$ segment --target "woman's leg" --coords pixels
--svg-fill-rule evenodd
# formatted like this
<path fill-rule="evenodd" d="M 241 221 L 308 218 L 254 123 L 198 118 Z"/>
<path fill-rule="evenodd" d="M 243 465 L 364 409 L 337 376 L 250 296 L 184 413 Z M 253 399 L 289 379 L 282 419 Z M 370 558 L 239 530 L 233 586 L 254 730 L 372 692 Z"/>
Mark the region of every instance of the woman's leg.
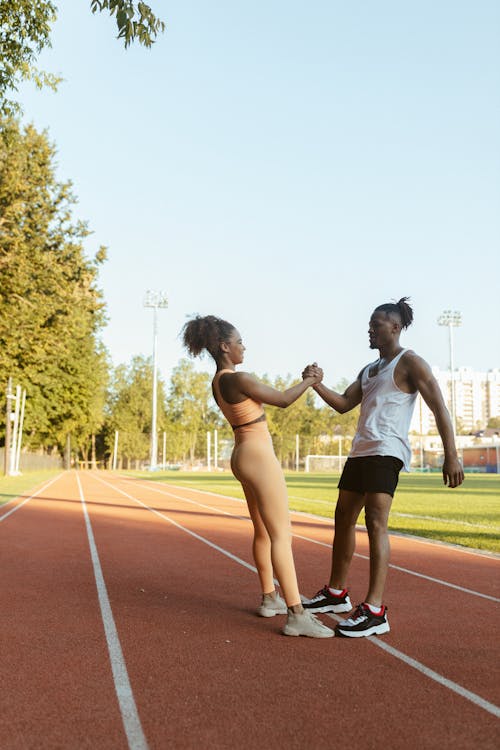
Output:
<path fill-rule="evenodd" d="M 275 590 L 273 570 L 271 555 L 271 540 L 259 512 L 257 503 L 250 485 L 242 483 L 243 488 L 254 530 L 253 543 L 252 548 L 253 556 L 257 569 L 263 595 L 271 593 Z"/>
<path fill-rule="evenodd" d="M 245 487 L 249 487 L 252 501 L 258 513 L 254 516 L 260 519 L 270 539 L 272 567 L 279 582 L 288 607 L 298 607 L 302 609 L 292 551 L 291 532 L 286 485 L 282 471 L 270 443 L 258 440 L 249 440 L 237 447 L 233 454 L 233 473 Z"/>

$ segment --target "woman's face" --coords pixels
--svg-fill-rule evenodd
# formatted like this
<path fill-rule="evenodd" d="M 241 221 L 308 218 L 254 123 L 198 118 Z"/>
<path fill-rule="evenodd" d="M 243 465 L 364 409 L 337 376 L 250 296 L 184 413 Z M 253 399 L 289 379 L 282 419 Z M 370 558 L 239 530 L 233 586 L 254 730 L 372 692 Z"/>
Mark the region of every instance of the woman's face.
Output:
<path fill-rule="evenodd" d="M 233 331 L 229 339 L 225 343 L 228 348 L 227 353 L 233 364 L 237 365 L 242 363 L 244 358 L 245 346 L 243 345 L 240 333 L 234 328 Z"/>

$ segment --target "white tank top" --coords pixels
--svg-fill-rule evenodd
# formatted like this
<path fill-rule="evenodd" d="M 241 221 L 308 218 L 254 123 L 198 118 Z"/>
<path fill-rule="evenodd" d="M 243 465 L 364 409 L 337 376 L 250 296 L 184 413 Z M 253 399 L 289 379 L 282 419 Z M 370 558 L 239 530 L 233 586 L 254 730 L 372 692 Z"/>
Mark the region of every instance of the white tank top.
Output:
<path fill-rule="evenodd" d="M 401 459 L 405 472 L 410 470 L 411 449 L 408 437 L 409 428 L 418 392 L 411 394 L 400 391 L 394 380 L 394 370 L 400 359 L 407 349 L 403 349 L 391 362 L 370 378 L 368 371 L 378 363 L 371 363 L 363 371 L 361 377 L 362 398 L 360 415 L 356 433 L 349 456 L 356 457 L 373 455 L 392 456 Z"/>

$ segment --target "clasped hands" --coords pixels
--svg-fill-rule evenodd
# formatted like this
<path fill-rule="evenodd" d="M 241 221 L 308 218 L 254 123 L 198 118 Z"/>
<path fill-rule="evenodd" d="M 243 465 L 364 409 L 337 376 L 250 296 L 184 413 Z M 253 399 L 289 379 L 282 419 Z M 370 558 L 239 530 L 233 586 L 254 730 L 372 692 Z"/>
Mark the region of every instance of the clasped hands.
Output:
<path fill-rule="evenodd" d="M 318 366 L 319 365 L 315 362 L 303 368 L 302 377 L 304 381 L 304 379 L 313 378 L 311 385 L 317 385 L 322 381 L 323 377 L 323 372 L 322 368 Z"/>

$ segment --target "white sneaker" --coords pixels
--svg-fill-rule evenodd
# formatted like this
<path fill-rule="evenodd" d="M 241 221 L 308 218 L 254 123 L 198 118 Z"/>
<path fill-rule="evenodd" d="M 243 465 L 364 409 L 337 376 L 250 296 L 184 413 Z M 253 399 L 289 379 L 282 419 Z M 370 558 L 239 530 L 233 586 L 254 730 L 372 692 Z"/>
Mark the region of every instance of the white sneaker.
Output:
<path fill-rule="evenodd" d="M 289 608 L 288 613 L 287 621 L 283 629 L 283 634 L 290 636 L 303 636 L 315 638 L 329 638 L 334 636 L 334 631 L 326 626 L 314 615 L 305 609 L 302 613 L 295 613 Z"/>
<path fill-rule="evenodd" d="M 266 617 L 272 617 L 276 615 L 282 615 L 287 614 L 287 606 L 284 600 L 277 593 L 275 598 L 268 594 L 264 594 L 262 597 L 262 601 L 257 613 L 259 616 Z"/>

